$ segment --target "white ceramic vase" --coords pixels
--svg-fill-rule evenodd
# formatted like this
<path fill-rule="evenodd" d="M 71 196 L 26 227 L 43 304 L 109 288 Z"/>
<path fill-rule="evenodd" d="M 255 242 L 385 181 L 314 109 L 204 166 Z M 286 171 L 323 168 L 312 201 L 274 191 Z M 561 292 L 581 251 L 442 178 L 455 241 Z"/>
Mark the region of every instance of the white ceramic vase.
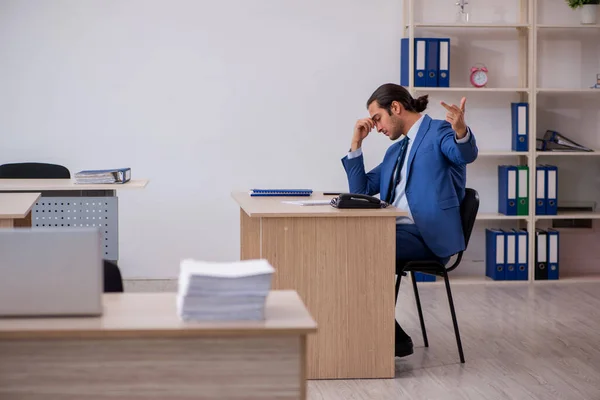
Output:
<path fill-rule="evenodd" d="M 581 23 L 584 24 L 595 24 L 597 20 L 597 13 L 598 5 L 594 4 L 586 4 L 581 7 Z"/>

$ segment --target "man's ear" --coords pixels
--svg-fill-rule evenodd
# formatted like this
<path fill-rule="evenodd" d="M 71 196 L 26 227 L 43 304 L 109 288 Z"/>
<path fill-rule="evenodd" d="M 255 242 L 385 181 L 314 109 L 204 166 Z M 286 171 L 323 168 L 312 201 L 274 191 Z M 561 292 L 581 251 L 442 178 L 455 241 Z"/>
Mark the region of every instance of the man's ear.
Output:
<path fill-rule="evenodd" d="M 397 101 L 393 101 L 391 105 L 391 109 L 393 114 L 398 115 L 400 115 L 404 110 L 401 104 Z"/>

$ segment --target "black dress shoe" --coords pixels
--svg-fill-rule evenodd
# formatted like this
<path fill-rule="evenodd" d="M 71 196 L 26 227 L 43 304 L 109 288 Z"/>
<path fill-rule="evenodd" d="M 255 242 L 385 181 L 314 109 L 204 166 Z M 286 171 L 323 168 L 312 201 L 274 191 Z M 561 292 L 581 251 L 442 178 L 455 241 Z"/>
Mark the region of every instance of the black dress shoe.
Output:
<path fill-rule="evenodd" d="M 413 343 L 410 337 L 409 339 L 400 340 L 396 340 L 395 347 L 395 356 L 398 357 L 404 357 L 413 354 Z"/>

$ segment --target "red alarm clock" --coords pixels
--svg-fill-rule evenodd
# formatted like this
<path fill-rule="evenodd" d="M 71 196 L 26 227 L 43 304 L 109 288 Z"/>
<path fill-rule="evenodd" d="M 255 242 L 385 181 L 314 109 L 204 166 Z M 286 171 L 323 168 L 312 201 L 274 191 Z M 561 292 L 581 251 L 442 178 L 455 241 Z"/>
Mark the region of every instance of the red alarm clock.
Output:
<path fill-rule="evenodd" d="M 471 68 L 470 81 L 473 86 L 479 88 L 484 87 L 488 82 L 488 70 L 485 65 L 481 64 L 477 64 Z"/>

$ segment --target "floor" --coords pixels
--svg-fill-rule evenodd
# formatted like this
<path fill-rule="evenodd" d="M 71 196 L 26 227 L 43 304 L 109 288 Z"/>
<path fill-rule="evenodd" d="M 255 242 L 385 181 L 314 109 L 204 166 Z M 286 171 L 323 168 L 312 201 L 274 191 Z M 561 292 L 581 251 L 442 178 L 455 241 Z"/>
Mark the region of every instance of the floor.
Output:
<path fill-rule="evenodd" d="M 437 399 L 452 400 L 531 399 L 600 400 L 600 281 L 589 283 L 573 282 L 505 283 L 477 284 L 457 282 L 452 286 L 466 362 L 460 365 L 444 287 L 441 283 L 423 283 L 419 285 L 430 347 L 424 348 L 410 282 L 402 283 L 396 316 L 415 344 L 415 354 L 405 358 L 396 358 L 396 378 L 384 380 L 352 380 L 310 381 L 308 385 L 308 398 L 312 400 L 365 399 Z M 127 291 L 176 291 L 176 281 L 125 281 Z"/>
<path fill-rule="evenodd" d="M 403 282 L 398 302 L 396 316 L 415 344 L 415 354 L 405 358 L 396 358 L 396 378 L 387 380 L 309 381 L 308 398 L 312 400 L 363 399 L 475 399 L 479 400 L 492 399 L 600 399 L 600 283 L 543 282 L 532 285 L 526 283 L 472 284 L 457 284 L 452 286 L 466 362 L 460 364 L 443 284 L 420 283 L 420 291 L 430 347 L 424 348 L 410 282 Z"/>

